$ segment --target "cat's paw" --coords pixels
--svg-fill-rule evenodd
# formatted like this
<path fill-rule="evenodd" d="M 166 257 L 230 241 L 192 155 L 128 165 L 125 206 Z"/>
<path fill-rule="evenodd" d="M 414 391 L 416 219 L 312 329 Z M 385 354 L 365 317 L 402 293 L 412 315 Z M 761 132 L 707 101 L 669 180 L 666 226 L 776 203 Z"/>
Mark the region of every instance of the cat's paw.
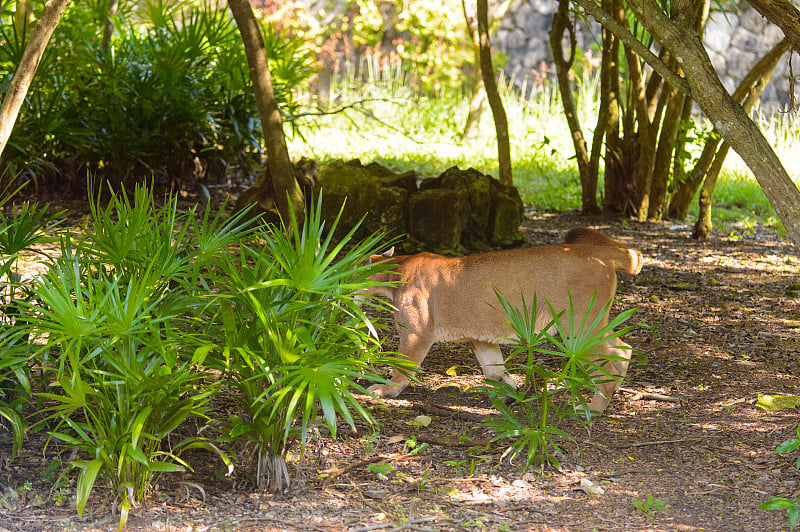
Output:
<path fill-rule="evenodd" d="M 405 387 L 405 385 L 400 385 L 393 383 L 388 383 L 386 384 L 375 384 L 369 387 L 367 391 L 377 398 L 396 398 Z"/>

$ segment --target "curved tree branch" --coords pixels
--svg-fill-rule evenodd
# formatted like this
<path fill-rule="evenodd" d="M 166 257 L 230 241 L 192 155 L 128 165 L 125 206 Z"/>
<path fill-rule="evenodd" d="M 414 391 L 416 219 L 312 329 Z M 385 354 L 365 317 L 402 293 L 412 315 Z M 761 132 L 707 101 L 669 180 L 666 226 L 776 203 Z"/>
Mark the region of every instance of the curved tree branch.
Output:
<path fill-rule="evenodd" d="M 716 72 L 697 32 L 689 31 L 671 21 L 654 0 L 632 0 L 629 5 L 637 18 L 660 44 L 670 50 L 685 72 L 691 95 L 720 134 L 742 158 L 750 169 L 779 217 L 792 241 L 800 248 L 800 192 L 792 180 L 775 152 L 758 127 L 749 117 L 743 108 L 725 89 Z"/>
<path fill-rule="evenodd" d="M 764 17 L 772 23 L 780 27 L 786 38 L 791 44 L 796 51 L 800 52 L 800 10 L 796 7 L 788 0 L 748 0 L 752 7 Z"/>
<path fill-rule="evenodd" d="M 19 64 L 13 76 L 0 108 L 0 155 L 4 151 L 24 100 L 47 44 L 59 22 L 72 0 L 48 0 L 45 4 L 42 13 L 33 30 L 30 39 L 26 44 Z"/>
<path fill-rule="evenodd" d="M 673 71 L 650 50 L 631 34 L 629 30 L 620 24 L 608 13 L 595 4 L 592 0 L 573 0 L 602 25 L 610 31 L 626 45 L 638 55 L 672 86 L 685 93 L 689 93 L 689 85 L 684 78 Z"/>
<path fill-rule="evenodd" d="M 478 0 L 477 7 L 478 32 L 480 51 L 480 66 L 489 104 L 491 109 L 495 125 L 498 147 L 499 181 L 507 185 L 513 185 L 512 168 L 510 154 L 510 145 L 507 116 L 498 91 L 494 76 L 494 70 L 492 64 L 489 36 L 488 9 L 488 0 Z"/>

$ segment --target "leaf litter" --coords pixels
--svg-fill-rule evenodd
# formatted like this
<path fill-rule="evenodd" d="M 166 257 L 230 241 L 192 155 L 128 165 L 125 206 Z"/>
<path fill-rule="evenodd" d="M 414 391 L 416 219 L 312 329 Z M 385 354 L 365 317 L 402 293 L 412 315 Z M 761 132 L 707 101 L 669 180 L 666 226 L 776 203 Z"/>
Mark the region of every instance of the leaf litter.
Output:
<path fill-rule="evenodd" d="M 303 456 L 295 449 L 288 459 L 296 483 L 291 493 L 258 494 L 242 475 L 225 477 L 219 465 L 199 454 L 188 458 L 198 467 L 194 472 L 163 477 L 147 504 L 132 514 L 127 530 L 200 531 L 208 530 L 249 531 L 307 530 L 320 531 L 419 530 L 718 530 L 779 530 L 787 528 L 785 515 L 757 509 L 769 496 L 800 497 L 800 475 L 791 456 L 776 455 L 775 446 L 794 434 L 800 412 L 795 406 L 766 412 L 757 405 L 759 397 L 800 396 L 800 259 L 791 244 L 764 230 L 734 238 L 717 235 L 702 243 L 687 239 L 691 226 L 530 212 L 524 228 L 532 245 L 555 243 L 572 227 L 588 225 L 641 250 L 646 258 L 644 270 L 636 277 L 622 275 L 613 314 L 638 306 L 634 320 L 642 325 L 624 337 L 638 352 L 623 384 L 604 416 L 596 420 L 589 431 L 576 424 L 564 426 L 578 445 L 564 443 L 560 470 L 540 469 L 521 472 L 519 463 L 500 460 L 504 447 L 479 423 L 495 414 L 488 399 L 469 390 L 483 382 L 479 367 L 467 346 L 448 342 L 434 346 L 415 385 L 397 399 L 380 403 L 362 398 L 381 423 L 378 429 L 358 423 L 356 433 L 342 430 L 337 440 L 322 432 L 313 435 Z M 0 467 L 0 531 L 97 531 L 115 528 L 117 520 L 102 492 L 92 497 L 81 520 L 70 502 L 75 480 L 56 485 L 52 472 L 56 451 L 70 452 L 52 445 L 43 453 L 44 436 L 31 434 L 18 458 Z M 10 456 L 9 439 L 0 431 L 0 456 Z"/>

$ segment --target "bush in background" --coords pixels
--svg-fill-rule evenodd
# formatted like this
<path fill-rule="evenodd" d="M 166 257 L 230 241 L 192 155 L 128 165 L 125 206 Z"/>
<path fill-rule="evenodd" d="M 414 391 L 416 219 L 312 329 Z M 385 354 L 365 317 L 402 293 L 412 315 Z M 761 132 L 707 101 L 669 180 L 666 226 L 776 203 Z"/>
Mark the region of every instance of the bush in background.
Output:
<path fill-rule="evenodd" d="M 167 185 L 179 186 L 186 178 L 218 178 L 244 169 L 260 160 L 262 135 L 249 78 L 247 63 L 238 30 L 228 10 L 209 5 L 197 6 L 186 0 L 162 2 L 151 0 L 140 6 L 133 2 L 122 2 L 112 19 L 116 31 L 106 49 L 102 41 L 106 3 L 76 3 L 66 15 L 45 53 L 2 162 L 9 173 L 35 181 L 57 177 L 78 188 L 84 184 L 86 171 L 116 184 L 153 177 Z M 265 42 L 273 62 L 276 91 L 282 110 L 290 117 L 295 106 L 291 91 L 311 76 L 312 57 L 302 41 L 265 29 Z M 25 35 L 18 35 L 11 12 L 0 13 L 0 71 L 8 78 L 18 62 Z"/>

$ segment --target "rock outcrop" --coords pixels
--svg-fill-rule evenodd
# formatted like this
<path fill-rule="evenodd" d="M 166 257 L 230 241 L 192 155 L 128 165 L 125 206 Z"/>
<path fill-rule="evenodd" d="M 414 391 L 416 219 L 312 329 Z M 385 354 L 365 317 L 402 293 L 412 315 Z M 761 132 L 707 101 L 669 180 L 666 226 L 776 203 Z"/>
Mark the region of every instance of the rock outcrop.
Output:
<path fill-rule="evenodd" d="M 323 194 L 323 215 L 326 220 L 333 220 L 345 204 L 339 224 L 339 231 L 348 231 L 363 219 L 357 235 L 362 237 L 377 231 L 385 233 L 387 238 L 401 238 L 398 245 L 402 252 L 411 253 L 425 250 L 442 254 L 453 255 L 511 247 L 522 243 L 525 239 L 519 229 L 523 216 L 523 204 L 515 187 L 502 185 L 497 180 L 474 169 L 462 170 L 452 167 L 438 177 L 423 179 L 413 171 L 399 174 L 375 163 L 363 165 L 358 160 L 348 161 L 334 161 L 320 166 L 314 190 Z"/>

